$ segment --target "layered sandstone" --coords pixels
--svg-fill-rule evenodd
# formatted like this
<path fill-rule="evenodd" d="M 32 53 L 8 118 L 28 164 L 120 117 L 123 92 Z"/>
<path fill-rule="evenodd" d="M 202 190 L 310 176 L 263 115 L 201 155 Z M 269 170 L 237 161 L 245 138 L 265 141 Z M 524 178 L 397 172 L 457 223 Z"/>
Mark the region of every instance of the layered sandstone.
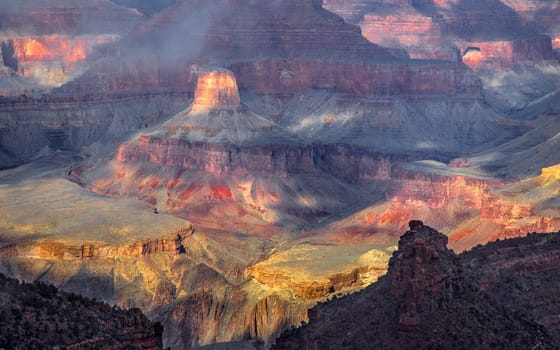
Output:
<path fill-rule="evenodd" d="M 112 199 L 89 193 L 70 181 L 50 177 L 59 172 L 51 160 L 40 166 L 46 169 L 39 180 L 19 181 L 31 175 L 22 168 L 7 171 L 2 174 L 2 181 L 11 185 L 0 188 L 3 212 L 0 216 L 0 240 L 7 243 L 0 247 L 1 271 L 26 281 L 49 281 L 62 290 L 100 299 L 126 308 L 139 307 L 151 318 L 163 322 L 166 346 L 183 348 L 251 338 L 260 339 L 267 344 L 282 331 L 307 319 L 306 310 L 314 303 L 338 292 L 349 292 L 362 288 L 377 278 L 389 252 L 374 245 L 359 245 L 359 251 L 349 247 L 326 247 L 320 244 L 301 245 L 307 259 L 291 267 L 298 271 L 314 270 L 313 280 L 304 277 L 282 281 L 268 278 L 275 273 L 276 258 L 265 262 L 276 248 L 274 241 L 252 235 L 231 233 L 236 224 L 227 211 L 218 211 L 220 230 L 207 233 L 185 221 L 168 215 L 165 205 L 158 201 L 156 214 L 153 208 L 134 200 Z M 239 181 L 233 193 L 227 188 L 213 184 L 217 203 L 240 192 L 259 201 L 262 196 L 278 203 L 280 194 L 264 192 L 270 189 L 260 184 L 254 187 Z M 337 263 L 316 265 L 326 253 L 337 258 Z M 302 250 L 295 245 L 276 255 L 283 257 Z M 75 167 L 68 171 L 68 175 L 79 179 L 84 169 Z M 141 184 L 148 191 L 155 185 L 153 180 Z M 272 230 L 269 224 L 259 229 L 269 234 Z M 196 188 L 191 188 L 191 195 L 196 195 Z M 172 191 L 171 181 L 165 184 Z M 208 218 L 212 211 L 202 213 Z M 36 212 L 31 218 L 28 212 Z"/>
<path fill-rule="evenodd" d="M 47 149 L 80 151 L 84 146 L 88 146 L 105 136 L 117 137 L 132 130 L 148 127 L 160 122 L 169 116 L 185 108 L 188 104 L 189 93 L 182 90 L 171 93 L 167 90 L 141 90 L 122 92 L 115 91 L 115 94 L 108 97 L 108 92 L 101 90 L 91 94 L 84 89 L 82 93 L 74 94 L 67 91 L 56 95 L 38 94 L 30 94 L 6 97 L 0 97 L 0 153 L 3 157 L 0 161 L 0 168 L 10 167 L 24 163 L 37 156 L 38 152 Z M 31 90 L 34 85 L 20 81 L 21 77 L 13 76 L 13 71 L 9 71 L 11 79 L 16 80 L 8 87 L 10 96 L 14 91 Z"/>
<path fill-rule="evenodd" d="M 473 42 L 457 43 L 462 53 L 463 61 L 465 64 L 474 69 L 482 68 L 485 66 L 498 66 L 504 68 L 511 68 L 518 64 L 528 61 L 532 61 L 536 62 L 553 59 L 554 55 L 552 49 L 552 44 L 549 36 L 541 36 L 532 38 L 503 41 Z"/>
<path fill-rule="evenodd" d="M 324 298 L 334 293 L 341 294 L 366 286 L 377 280 L 379 276 L 385 272 L 386 263 L 393 249 L 391 246 L 383 248 L 379 245 L 366 244 L 362 245 L 339 245 L 325 246 L 302 243 L 283 251 L 277 252 L 264 261 L 247 268 L 246 273 L 257 281 L 270 287 L 290 290 L 295 297 L 314 300 Z M 307 267 L 303 270 L 301 266 Z"/>
<path fill-rule="evenodd" d="M 412 216 L 422 217 L 445 228 L 450 238 L 450 246 L 457 251 L 462 251 L 475 245 L 499 239 L 522 236 L 529 232 L 555 231 L 560 229 L 560 213 L 556 208 L 556 200 L 554 196 L 558 187 L 555 166 L 543 169 L 541 176 L 529 180 L 506 182 L 492 178 L 478 177 L 467 168 L 437 167 L 433 165 L 427 168 L 422 168 L 423 161 L 405 165 L 397 160 L 391 165 L 390 180 L 385 184 L 377 182 L 378 188 L 382 190 L 383 200 L 358 211 L 347 217 L 334 222 L 322 231 L 321 236 L 329 239 L 342 240 L 362 239 L 366 241 L 383 237 L 389 240 L 406 226 L 406 218 Z"/>
<path fill-rule="evenodd" d="M 124 164 L 133 164 L 137 162 L 147 162 L 157 165 L 169 167 L 179 167 L 186 170 L 194 170 L 201 169 L 210 174 L 221 175 L 248 174 L 274 176 L 284 178 L 292 174 L 317 174 L 321 172 L 321 167 L 325 165 L 332 169 L 336 175 L 357 181 L 361 178 L 383 180 L 389 179 L 391 172 L 391 161 L 382 156 L 365 151 L 361 148 L 344 145 L 318 145 L 314 146 L 282 145 L 271 144 L 264 147 L 258 147 L 230 145 L 215 145 L 189 142 L 174 138 L 158 138 L 145 135 L 140 137 L 136 143 L 128 143 L 121 145 L 117 154 L 117 160 Z"/>
<path fill-rule="evenodd" d="M 210 110 L 222 108 L 232 108 L 239 107 L 241 101 L 240 100 L 238 89 L 235 77 L 232 72 L 225 70 L 213 70 L 200 72 L 198 76 L 197 87 L 194 94 L 194 100 L 190 110 L 194 113 L 204 110 Z"/>
<path fill-rule="evenodd" d="M 438 22 L 431 17 L 411 9 L 400 13 L 386 15 L 373 13 L 366 14 L 358 24 L 362 29 L 362 35 L 373 43 L 377 43 L 384 46 L 393 47 L 401 47 L 407 50 L 411 57 L 416 59 L 441 60 L 455 62 L 459 61 L 460 59 L 457 49 L 445 41 L 442 34 L 442 30 Z"/>

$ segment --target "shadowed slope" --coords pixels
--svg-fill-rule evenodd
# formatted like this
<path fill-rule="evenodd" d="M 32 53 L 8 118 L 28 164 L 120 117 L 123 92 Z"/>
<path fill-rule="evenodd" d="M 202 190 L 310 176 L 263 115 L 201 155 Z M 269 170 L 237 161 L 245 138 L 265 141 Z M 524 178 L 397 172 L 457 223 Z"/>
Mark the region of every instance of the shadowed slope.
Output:
<path fill-rule="evenodd" d="M 545 297 L 536 289 L 524 288 L 524 296 L 512 298 L 520 289 L 505 287 L 516 283 L 509 283 L 509 278 L 514 278 L 519 283 L 545 283 L 553 271 L 545 268 L 547 274 L 532 270 L 531 265 L 543 259 L 548 260 L 547 266 L 558 259 L 558 243 L 558 235 L 516 240 L 522 259 L 508 253 L 505 258 L 502 254 L 492 255 L 493 266 L 483 263 L 478 263 L 472 258 L 485 259 L 486 254 L 479 250 L 458 256 L 446 248 L 447 237 L 426 226 L 415 226 L 401 237 L 398 249 L 390 260 L 387 275 L 371 286 L 358 293 L 325 303 L 311 310 L 309 325 L 284 334 L 273 348 L 278 349 L 380 349 L 448 349 L 489 349 L 501 346 L 520 349 L 524 348 L 553 349 L 558 343 L 558 326 L 553 322 L 543 323 L 543 314 L 528 306 L 527 301 L 537 294 L 551 304 L 546 308 L 539 308 L 547 315 L 552 315 L 558 304 L 555 294 Z M 534 244 L 547 245 L 535 253 L 529 247 Z M 498 268 L 510 267 L 503 271 Z"/>

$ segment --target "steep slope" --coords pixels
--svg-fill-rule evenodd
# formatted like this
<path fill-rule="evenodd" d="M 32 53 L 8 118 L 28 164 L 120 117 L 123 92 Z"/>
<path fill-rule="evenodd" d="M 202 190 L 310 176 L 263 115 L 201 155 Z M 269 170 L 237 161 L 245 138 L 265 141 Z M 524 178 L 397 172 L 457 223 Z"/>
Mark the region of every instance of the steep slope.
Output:
<path fill-rule="evenodd" d="M 103 347 L 105 349 L 163 349 L 161 324 L 150 322 L 139 309 L 126 310 L 73 294 L 59 292 L 54 286 L 43 283 L 23 283 L 0 274 L 0 347 L 12 349 L 35 349 L 61 347 L 67 347 L 73 349 L 87 349 Z"/>
<path fill-rule="evenodd" d="M 558 274 L 549 267 L 531 272 L 531 266 L 542 259 L 552 266 L 558 257 L 558 235 L 514 240 L 519 255 L 506 255 L 498 253 L 489 256 L 487 252 L 509 252 L 508 248 L 494 244 L 492 248 L 475 250 L 471 253 L 458 256 L 446 248 L 447 238 L 436 231 L 413 221 L 410 230 L 401 237 L 398 249 L 390 260 L 388 273 L 376 283 L 361 292 L 322 304 L 311 310 L 309 324 L 286 333 L 279 339 L 273 349 L 308 349 L 379 348 L 396 349 L 465 348 L 491 349 L 498 345 L 510 348 L 528 348 L 554 349 L 558 343 L 558 325 L 547 318 L 555 312 L 558 303 L 554 293 L 545 297 L 538 288 L 525 290 L 522 297 L 510 298 L 519 292 L 519 288 L 507 289 L 507 285 L 530 283 L 546 283 L 551 274 Z M 531 296 L 538 296 L 548 307 L 536 309 L 529 307 L 527 300 L 532 300 Z M 505 271 L 495 268 L 498 266 L 516 266 Z M 540 244 L 545 246 L 536 251 L 530 248 Z M 476 262 L 491 258 L 492 264 Z M 525 300 L 520 305 L 517 300 Z M 486 282 L 491 275 L 491 282 Z"/>

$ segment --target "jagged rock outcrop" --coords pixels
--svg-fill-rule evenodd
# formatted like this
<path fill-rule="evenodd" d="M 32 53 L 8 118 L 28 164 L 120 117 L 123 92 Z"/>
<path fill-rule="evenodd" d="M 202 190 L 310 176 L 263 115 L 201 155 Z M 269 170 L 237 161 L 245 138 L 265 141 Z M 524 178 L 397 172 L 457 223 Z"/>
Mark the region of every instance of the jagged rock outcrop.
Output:
<path fill-rule="evenodd" d="M 497 243 L 485 250 L 480 249 L 458 256 L 446 247 L 447 237 L 417 221 L 411 221 L 411 229 L 401 237 L 398 249 L 391 258 L 387 275 L 371 286 L 358 293 L 322 304 L 310 310 L 310 324 L 285 333 L 277 341 L 273 349 L 333 349 L 350 348 L 373 349 L 382 348 L 393 349 L 467 348 L 490 349 L 499 345 L 517 349 L 532 347 L 544 349 L 555 349 L 558 344 L 558 325 L 549 320 L 544 324 L 542 311 L 547 314 L 553 313 L 558 303 L 555 291 L 547 296 L 537 289 L 524 288 L 519 299 L 524 301 L 520 304 L 508 296 L 520 290 L 513 291 L 506 286 L 546 283 L 552 271 L 545 267 L 535 270 L 530 267 L 542 259 L 548 260 L 547 266 L 558 259 L 558 235 L 546 236 L 542 235 L 537 239 L 519 239 L 509 244 L 525 247 L 517 250 L 515 255 L 500 253 L 509 249 L 499 249 Z M 537 296 L 541 302 L 547 303 L 547 307 L 536 310 L 529 305 L 533 299 L 530 295 Z M 481 262 L 496 248 L 498 252 L 492 256 L 492 267 Z M 530 251 L 537 242 L 546 246 L 535 253 Z M 504 266 L 506 270 L 497 267 Z"/>
<path fill-rule="evenodd" d="M 149 321 L 138 308 L 126 310 L 77 295 L 58 291 L 54 286 L 43 283 L 23 283 L 0 274 L 0 347 L 12 349 L 30 349 L 63 347 L 73 350 L 100 348 L 109 349 L 137 349 L 154 350 L 163 349 L 162 333 L 163 329 L 162 324 Z"/>

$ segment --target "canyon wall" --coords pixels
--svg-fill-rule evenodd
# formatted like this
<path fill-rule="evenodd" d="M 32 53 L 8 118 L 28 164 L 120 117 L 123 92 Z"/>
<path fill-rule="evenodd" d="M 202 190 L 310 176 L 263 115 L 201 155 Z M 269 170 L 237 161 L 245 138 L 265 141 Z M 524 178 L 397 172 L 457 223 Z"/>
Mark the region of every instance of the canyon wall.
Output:
<path fill-rule="evenodd" d="M 107 34 L 72 36 L 64 34 L 57 34 L 42 36 L 17 36 L 6 34 L 2 35 L 0 31 L 0 40 L 4 45 L 3 56 L 5 62 L 10 61 L 11 67 L 21 76 L 40 86 L 59 86 L 81 74 L 87 67 L 86 62 L 96 47 L 117 41 L 120 37 L 116 34 Z"/>
<path fill-rule="evenodd" d="M 407 11 L 400 13 L 396 13 L 392 15 L 385 15 L 373 13 L 369 13 L 364 16 L 362 20 L 358 23 L 362 30 L 362 35 L 371 42 L 390 47 L 400 47 L 406 49 L 411 58 L 417 59 L 436 60 L 440 60 L 454 62 L 460 61 L 460 56 L 458 50 L 450 43 L 444 40 L 439 23 L 429 16 L 419 12 Z"/>
<path fill-rule="evenodd" d="M 48 96 L 36 97 L 29 97 L 25 95 L 17 97 L 0 98 L 0 152 L 3 156 L 0 165 L 0 169 L 25 163 L 37 156 L 39 152 L 46 148 L 79 151 L 85 146 L 92 144 L 108 134 L 117 137 L 135 129 L 145 128 L 160 122 L 170 115 L 184 108 L 186 96 L 182 95 L 177 96 L 163 93 L 150 93 L 116 98 L 112 102 L 84 101 L 76 100 L 72 97 L 52 98 Z M 45 110 L 44 104 L 51 106 Z"/>
<path fill-rule="evenodd" d="M 366 179 L 388 180 L 391 175 L 391 162 L 383 156 L 372 154 L 358 147 L 346 145 L 319 145 L 302 147 L 295 145 L 279 145 L 273 144 L 262 146 L 245 146 L 193 143 L 175 138 L 165 138 L 142 135 L 137 142 L 131 142 L 121 145 L 117 153 L 117 160 L 125 164 L 130 164 L 146 162 L 167 167 L 175 167 L 192 170 L 204 169 L 207 173 L 223 176 L 250 174 L 257 175 L 274 176 L 285 178 L 292 174 L 301 174 L 314 175 L 328 169 L 334 174 L 355 181 Z"/>
<path fill-rule="evenodd" d="M 516 65 L 524 62 L 531 61 L 536 62 L 546 60 L 550 60 L 554 58 L 551 40 L 549 36 L 542 36 L 532 38 L 507 41 L 471 42 L 457 43 L 463 55 L 463 62 L 470 67 L 474 69 L 481 68 L 485 65 L 494 66 L 498 66 L 505 69 L 512 68 Z"/>
<path fill-rule="evenodd" d="M 327 62 L 297 59 L 299 60 L 271 60 L 231 64 L 228 68 L 235 73 L 240 88 L 253 90 L 259 93 L 285 95 L 311 87 L 332 89 L 338 92 L 352 95 L 356 97 L 372 95 L 412 95 L 435 94 L 451 95 L 460 92 L 468 92 L 476 94 L 479 87 L 465 82 L 464 78 L 466 73 L 465 67 L 451 63 L 441 63 L 409 62 L 381 64 L 365 64 L 342 62 Z"/>

